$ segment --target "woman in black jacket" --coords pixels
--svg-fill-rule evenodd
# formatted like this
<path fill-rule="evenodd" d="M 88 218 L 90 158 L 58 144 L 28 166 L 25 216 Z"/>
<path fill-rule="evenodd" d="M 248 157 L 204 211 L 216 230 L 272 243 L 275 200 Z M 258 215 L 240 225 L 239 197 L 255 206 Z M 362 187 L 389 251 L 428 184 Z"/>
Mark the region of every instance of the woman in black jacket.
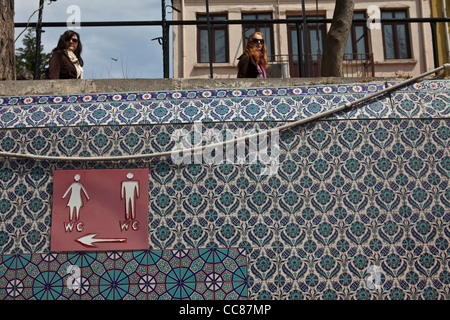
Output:
<path fill-rule="evenodd" d="M 82 47 L 79 34 L 73 30 L 69 30 L 60 36 L 57 46 L 53 51 L 53 53 L 49 63 L 49 70 L 48 79 L 83 79 L 83 69 L 82 67 L 84 63 L 81 57 Z"/>
<path fill-rule="evenodd" d="M 267 78 L 266 69 L 269 68 L 267 55 L 266 50 L 266 46 L 264 42 L 263 34 L 259 32 L 254 32 L 248 39 L 247 45 L 245 50 L 243 54 L 237 59 L 239 60 L 238 67 L 238 78 Z"/>

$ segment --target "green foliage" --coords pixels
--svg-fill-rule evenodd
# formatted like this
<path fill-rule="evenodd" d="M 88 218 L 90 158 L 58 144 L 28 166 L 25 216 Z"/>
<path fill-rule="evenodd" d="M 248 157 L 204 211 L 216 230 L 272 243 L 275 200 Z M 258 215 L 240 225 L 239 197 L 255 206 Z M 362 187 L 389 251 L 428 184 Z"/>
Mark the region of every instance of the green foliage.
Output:
<path fill-rule="evenodd" d="M 16 48 L 16 74 L 23 70 L 28 70 L 34 73 L 35 67 L 36 41 L 36 28 L 29 28 L 27 33 L 24 37 L 22 42 L 24 47 Z M 43 53 L 43 44 L 40 47 L 41 58 L 40 65 L 40 70 L 44 70 L 47 66 L 51 57 L 51 53 Z"/>

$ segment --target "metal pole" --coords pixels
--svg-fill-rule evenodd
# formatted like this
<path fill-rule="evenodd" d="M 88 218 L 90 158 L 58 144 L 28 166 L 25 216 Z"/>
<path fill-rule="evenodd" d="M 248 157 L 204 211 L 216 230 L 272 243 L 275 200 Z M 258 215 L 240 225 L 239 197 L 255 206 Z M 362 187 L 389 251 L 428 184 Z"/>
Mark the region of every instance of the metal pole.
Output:
<path fill-rule="evenodd" d="M 210 74 L 210 78 L 213 78 L 213 57 L 212 53 L 211 34 L 211 27 L 209 9 L 209 4 L 208 0 L 204 0 L 206 1 L 206 10 L 207 20 L 208 46 L 209 62 Z"/>
<path fill-rule="evenodd" d="M 161 0 L 162 2 L 162 36 L 163 58 L 163 68 L 164 78 L 169 78 L 169 47 L 168 49 L 169 43 L 169 38 L 168 27 L 169 27 L 166 20 L 166 7 L 165 0 Z"/>
<path fill-rule="evenodd" d="M 108 27 L 131 26 L 161 26 L 162 22 L 159 20 L 155 21 L 124 21 L 80 22 L 80 27 Z M 390 18 L 380 19 L 380 22 L 400 22 L 409 23 L 450 22 L 450 18 L 444 18 L 412 18 L 398 19 Z M 237 25 L 241 25 L 243 24 L 248 25 L 260 23 L 260 20 L 240 20 L 212 20 L 211 25 L 216 24 Z M 197 25 L 204 24 L 204 21 L 192 20 L 170 20 L 166 22 L 168 26 L 179 25 Z M 43 22 L 42 27 L 67 27 L 67 22 Z M 323 23 L 332 23 L 332 18 L 322 18 L 318 19 L 314 18 L 306 18 L 307 22 L 313 24 L 318 22 Z M 264 23 L 279 24 L 293 23 L 293 19 L 269 19 Z M 14 25 L 17 28 L 34 27 L 38 26 L 36 22 L 15 22 Z M 365 23 L 368 19 L 352 19 L 353 22 Z"/>
<path fill-rule="evenodd" d="M 40 79 L 40 52 L 41 42 L 42 22 L 43 8 L 44 0 L 40 0 L 38 20 L 36 28 L 36 49 L 35 53 L 34 74 L 34 79 L 36 80 Z"/>
<path fill-rule="evenodd" d="M 305 0 L 302 0 L 302 7 L 303 27 L 303 39 L 305 56 L 306 72 L 306 76 L 310 78 L 310 59 L 309 55 L 310 49 L 309 51 L 308 35 L 307 24 L 305 8 Z"/>
<path fill-rule="evenodd" d="M 444 26 L 445 28 L 444 32 L 446 37 L 447 51 L 447 62 L 450 62 L 450 38 L 449 31 L 448 22 L 444 22 Z M 446 1 L 444 0 L 442 0 L 443 12 L 443 17 L 446 18 L 447 18 L 447 10 Z"/>
<path fill-rule="evenodd" d="M 430 25 L 432 33 L 433 54 L 434 59 L 434 63 L 435 69 L 438 65 L 439 67 L 439 59 L 438 50 L 437 37 L 436 24 L 435 22 L 431 22 Z"/>
<path fill-rule="evenodd" d="M 297 55 L 299 73 L 299 77 L 302 77 L 303 75 L 303 54 L 301 38 L 301 30 L 300 25 L 297 21 L 296 23 L 297 35 Z"/>

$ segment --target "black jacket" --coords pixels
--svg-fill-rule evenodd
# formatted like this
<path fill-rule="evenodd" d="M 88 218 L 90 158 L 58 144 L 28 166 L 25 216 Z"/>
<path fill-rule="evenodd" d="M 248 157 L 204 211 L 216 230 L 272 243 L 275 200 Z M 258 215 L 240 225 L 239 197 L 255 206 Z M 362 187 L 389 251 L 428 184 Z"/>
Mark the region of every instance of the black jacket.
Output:
<path fill-rule="evenodd" d="M 62 49 L 55 49 L 49 63 L 48 79 L 77 79 L 77 71 L 74 65 L 69 58 Z"/>
<path fill-rule="evenodd" d="M 244 53 L 237 59 L 239 60 L 238 67 L 238 73 L 237 77 L 240 78 L 257 78 L 258 74 L 258 70 L 257 65 L 253 58 L 249 55 Z"/>

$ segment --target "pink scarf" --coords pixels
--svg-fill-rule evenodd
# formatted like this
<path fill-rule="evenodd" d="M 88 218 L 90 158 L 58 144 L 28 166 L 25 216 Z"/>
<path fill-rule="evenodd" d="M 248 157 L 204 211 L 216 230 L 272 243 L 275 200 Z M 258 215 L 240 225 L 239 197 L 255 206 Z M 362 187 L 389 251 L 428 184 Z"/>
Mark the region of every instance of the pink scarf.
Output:
<path fill-rule="evenodd" d="M 263 78 L 267 78 L 266 72 L 264 67 L 262 63 L 259 63 L 257 66 L 259 77 Z"/>
<path fill-rule="evenodd" d="M 260 61 L 257 66 L 259 77 L 263 78 L 267 78 L 267 76 L 266 71 L 264 66 Z M 260 56 L 263 57 L 263 53 L 261 51 Z"/>

